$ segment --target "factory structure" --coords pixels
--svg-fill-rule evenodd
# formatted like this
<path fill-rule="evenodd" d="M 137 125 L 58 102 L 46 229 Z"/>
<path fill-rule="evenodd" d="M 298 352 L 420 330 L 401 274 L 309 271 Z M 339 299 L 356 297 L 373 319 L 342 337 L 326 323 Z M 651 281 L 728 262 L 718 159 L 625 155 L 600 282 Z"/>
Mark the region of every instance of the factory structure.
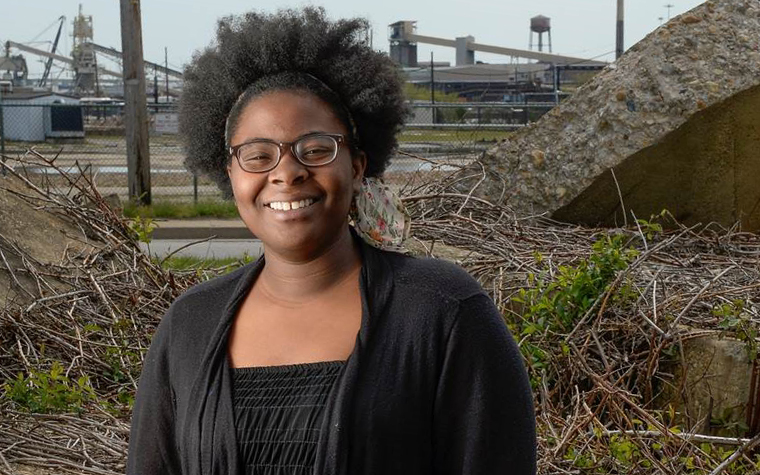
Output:
<path fill-rule="evenodd" d="M 57 30 L 49 50 L 10 40 L 6 41 L 0 59 L 0 97 L 5 138 L 34 141 L 50 138 L 83 137 L 85 125 L 93 119 L 102 120 L 104 115 L 120 115 L 120 111 L 106 106 L 123 104 L 122 55 L 119 50 L 96 43 L 92 16 L 83 14 L 82 6 L 71 23 L 72 48 L 67 56 L 57 49 L 67 17 L 59 16 Z M 448 39 L 418 34 L 416 21 L 398 21 L 388 26 L 389 55 L 399 65 L 408 82 L 431 91 L 431 101 L 435 101 L 435 92 L 457 95 L 462 102 L 530 103 L 557 103 L 566 94 L 559 89 L 607 65 L 603 62 L 555 54 L 552 50 L 550 18 L 539 15 L 530 20 L 529 50 L 477 43 L 473 35 Z M 182 71 L 170 68 L 165 54 L 164 64 L 144 61 L 147 100 L 152 106 L 151 123 L 171 133 L 176 130 L 176 112 L 172 110 L 158 110 L 159 106 L 173 103 L 182 91 Z M 420 43 L 453 48 L 455 52 L 456 64 L 419 60 L 417 51 Z M 39 78 L 30 78 L 26 59 L 29 55 L 41 58 L 45 68 Z M 506 60 L 502 63 L 487 64 L 476 60 L 476 52 L 502 55 Z M 369 32 L 366 41 L 371 44 Z"/>
<path fill-rule="evenodd" d="M 551 30 L 551 19 L 541 15 L 530 18 L 529 35 L 529 49 L 525 50 L 478 43 L 472 35 L 450 39 L 422 35 L 417 33 L 417 21 L 398 21 L 388 26 L 389 55 L 403 70 L 409 83 L 432 88 L 437 91 L 457 94 L 465 101 L 490 102 L 509 102 L 523 99 L 528 95 L 548 94 L 558 89 L 560 85 L 574 82 L 586 71 L 600 70 L 607 63 L 552 53 Z M 100 45 L 94 41 L 93 17 L 84 13 L 80 4 L 78 13 L 71 23 L 72 48 L 69 56 L 64 56 L 57 48 L 66 18 L 60 16 L 57 33 L 48 51 L 26 44 L 9 40 L 4 43 L 4 54 L 0 54 L 0 92 L 6 93 L 38 94 L 45 92 L 74 96 L 95 102 L 114 98 L 117 102 L 123 95 L 123 84 L 121 78 L 121 52 L 114 48 Z M 164 65 L 145 60 L 146 86 L 149 103 L 171 102 L 177 98 L 182 88 L 182 72 L 171 68 L 165 58 Z M 449 47 L 455 50 L 455 64 L 420 61 L 417 52 L 419 44 Z M 45 66 L 42 76 L 34 80 L 29 78 L 25 54 L 43 58 Z M 479 52 L 504 55 L 504 63 L 488 64 L 477 61 L 475 55 Z M 55 78 L 51 72 L 54 63 L 60 71 L 67 70 L 69 78 Z"/>
<path fill-rule="evenodd" d="M 408 82 L 422 86 L 431 87 L 436 91 L 458 94 L 463 100 L 473 102 L 524 102 L 530 99 L 541 102 L 549 102 L 558 96 L 557 92 L 563 84 L 574 84 L 589 76 L 587 71 L 598 71 L 608 63 L 580 58 L 553 54 L 551 40 L 551 20 L 547 17 L 539 15 L 531 19 L 529 49 L 525 50 L 477 43 L 472 35 L 453 39 L 447 39 L 417 34 L 417 21 L 399 21 L 388 26 L 388 38 L 390 45 L 390 57 L 403 68 Z M 419 61 L 417 50 L 419 43 L 455 48 L 456 64 Z M 503 63 L 488 64 L 476 61 L 475 52 L 503 55 L 507 61 Z M 548 52 L 544 51 L 546 45 Z"/>
<path fill-rule="evenodd" d="M 3 45 L 4 51 L 0 58 L 0 91 L 6 95 L 51 93 L 62 94 L 91 99 L 99 98 L 101 103 L 112 97 L 117 100 L 123 96 L 123 87 L 121 67 L 122 54 L 117 49 L 97 44 L 94 40 L 94 28 L 92 15 L 84 15 L 81 4 L 78 13 L 72 22 L 72 48 L 69 56 L 62 55 L 58 49 L 59 40 L 67 17 L 61 16 L 58 20 L 58 29 L 49 51 L 23 43 L 9 40 Z M 167 61 L 163 64 L 145 61 L 145 68 L 148 93 L 155 102 L 171 102 L 180 94 L 182 82 L 182 72 L 168 67 Z M 32 80 L 28 75 L 28 65 L 24 54 L 44 58 L 44 70 L 40 78 Z M 63 72 L 67 72 L 69 77 L 55 78 L 52 72 L 54 63 Z M 109 67 L 108 62 L 116 64 Z"/>
<path fill-rule="evenodd" d="M 57 30 L 49 50 L 41 49 L 29 44 L 8 40 L 2 45 L 4 50 L 0 58 L 0 127 L 3 140 L 37 141 L 84 138 L 87 124 L 102 123 L 108 119 L 117 128 L 121 126 L 124 87 L 122 79 L 122 54 L 117 49 L 101 45 L 94 41 L 93 16 L 83 14 L 81 4 L 78 13 L 71 23 L 72 48 L 69 55 L 64 55 L 58 48 L 66 20 L 64 15 L 56 20 Z M 175 102 L 182 90 L 182 72 L 169 68 L 166 56 L 164 65 L 145 60 L 146 88 L 151 106 L 151 127 L 154 132 L 160 132 L 162 127 L 170 133 L 176 132 L 176 120 L 172 119 L 173 112 L 167 113 L 159 107 Z M 27 56 L 40 57 L 44 66 L 42 74 L 37 78 L 30 78 Z"/>

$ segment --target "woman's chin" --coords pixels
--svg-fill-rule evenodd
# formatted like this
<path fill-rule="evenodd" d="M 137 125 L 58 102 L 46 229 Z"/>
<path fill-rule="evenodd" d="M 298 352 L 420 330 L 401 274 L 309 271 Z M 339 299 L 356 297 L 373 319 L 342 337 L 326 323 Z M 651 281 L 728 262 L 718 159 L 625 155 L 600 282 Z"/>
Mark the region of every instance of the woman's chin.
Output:
<path fill-rule="evenodd" d="M 274 253 L 290 261 L 309 261 L 326 253 L 347 238 L 350 243 L 350 233 L 346 224 L 345 229 L 339 232 L 331 233 L 330 235 L 299 232 L 294 229 L 290 232 L 280 233 L 276 237 L 261 237 L 265 255 Z"/>

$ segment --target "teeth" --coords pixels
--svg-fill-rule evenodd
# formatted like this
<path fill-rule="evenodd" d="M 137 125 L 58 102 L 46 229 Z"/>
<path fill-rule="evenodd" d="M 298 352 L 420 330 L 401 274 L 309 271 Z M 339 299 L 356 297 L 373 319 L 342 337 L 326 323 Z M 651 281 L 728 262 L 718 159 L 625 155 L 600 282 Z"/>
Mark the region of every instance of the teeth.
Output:
<path fill-rule="evenodd" d="M 314 203 L 314 199 L 307 199 L 305 200 L 296 201 L 290 202 L 271 202 L 268 206 L 273 209 L 286 211 L 293 210 L 310 206 Z"/>

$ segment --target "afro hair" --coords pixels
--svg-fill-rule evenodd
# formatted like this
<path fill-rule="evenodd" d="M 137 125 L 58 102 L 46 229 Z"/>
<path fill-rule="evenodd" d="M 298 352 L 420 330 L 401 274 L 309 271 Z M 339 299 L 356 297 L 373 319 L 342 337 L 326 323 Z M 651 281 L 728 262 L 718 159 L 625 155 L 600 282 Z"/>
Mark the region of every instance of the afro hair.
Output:
<path fill-rule="evenodd" d="M 179 108 L 179 131 L 186 155 L 185 165 L 189 170 L 208 175 L 228 198 L 232 193 L 226 169 L 229 159 L 227 137 L 234 130 L 241 107 L 238 98 L 245 102 L 268 90 L 284 90 L 303 89 L 316 94 L 328 103 L 350 131 L 355 130 L 354 141 L 367 156 L 366 176 L 377 177 L 382 175 L 397 144 L 396 137 L 408 113 L 403 94 L 403 84 L 398 68 L 386 54 L 372 50 L 362 38 L 369 25 L 365 19 L 329 20 L 322 8 L 306 7 L 300 10 L 281 10 L 273 14 L 252 12 L 236 17 L 224 17 L 218 21 L 216 42 L 204 50 L 196 53 L 184 73 L 184 86 Z M 316 78 L 323 88 L 312 86 L 315 81 L 293 80 L 294 76 Z M 228 119 L 232 130 L 227 134 Z"/>

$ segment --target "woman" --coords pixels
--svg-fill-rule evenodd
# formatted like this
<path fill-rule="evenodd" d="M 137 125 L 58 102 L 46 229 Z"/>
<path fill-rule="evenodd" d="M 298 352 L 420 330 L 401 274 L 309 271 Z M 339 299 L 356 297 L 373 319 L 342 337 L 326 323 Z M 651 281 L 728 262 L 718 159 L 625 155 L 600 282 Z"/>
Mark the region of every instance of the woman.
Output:
<path fill-rule="evenodd" d="M 520 354 L 491 300 L 474 280 L 455 265 L 431 259 L 416 259 L 380 248 L 397 246 L 406 226 L 393 196 L 375 180 L 386 167 L 406 111 L 398 72 L 387 56 L 373 51 L 358 38 L 367 24 L 361 20 L 329 22 L 322 10 L 308 8 L 269 15 L 251 14 L 219 21 L 217 44 L 195 56 L 186 73 L 179 120 L 190 167 L 214 178 L 223 190 L 233 195 L 244 223 L 264 244 L 264 256 L 257 262 L 189 290 L 174 303 L 161 323 L 145 361 L 134 410 L 127 471 L 131 474 L 490 474 L 535 472 L 535 433 L 531 394 Z"/>

